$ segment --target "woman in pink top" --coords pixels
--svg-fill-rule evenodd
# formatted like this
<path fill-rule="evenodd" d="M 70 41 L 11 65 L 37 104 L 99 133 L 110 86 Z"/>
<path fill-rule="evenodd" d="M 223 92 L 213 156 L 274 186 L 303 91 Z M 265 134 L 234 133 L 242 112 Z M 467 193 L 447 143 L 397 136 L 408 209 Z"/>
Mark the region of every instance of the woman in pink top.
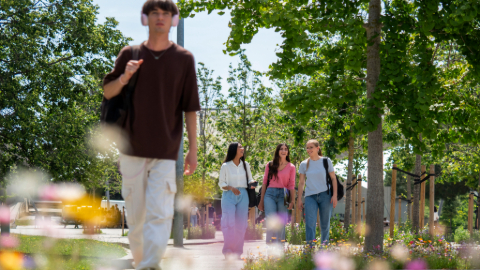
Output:
<path fill-rule="evenodd" d="M 285 193 L 285 189 L 288 189 L 290 193 L 290 200 L 288 203 L 288 210 L 293 209 L 295 194 L 295 181 L 296 169 L 294 165 L 290 163 L 289 152 L 288 146 L 285 143 L 277 145 L 273 161 L 269 162 L 266 166 L 263 181 L 264 184 L 262 188 L 261 199 L 258 208 L 265 213 L 267 220 L 276 216 L 282 223 L 281 229 L 274 230 L 273 228 L 267 228 L 267 236 L 266 240 L 267 244 L 278 242 L 284 242 L 285 238 L 285 225 L 287 221 L 287 207 L 284 203 Z"/>

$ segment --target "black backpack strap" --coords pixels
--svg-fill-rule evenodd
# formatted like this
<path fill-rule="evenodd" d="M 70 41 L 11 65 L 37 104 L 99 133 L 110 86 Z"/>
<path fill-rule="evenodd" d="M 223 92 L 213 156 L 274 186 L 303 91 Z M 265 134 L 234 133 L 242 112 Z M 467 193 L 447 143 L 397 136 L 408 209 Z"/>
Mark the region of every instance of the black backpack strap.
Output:
<path fill-rule="evenodd" d="M 126 94 L 126 98 L 128 106 L 128 113 L 131 115 L 129 116 L 130 122 L 130 129 L 133 133 L 133 122 L 135 115 L 134 116 L 133 103 L 133 93 L 135 89 L 137 79 L 140 68 L 132 75 L 132 76 L 129 81 L 127 90 Z M 138 60 L 139 56 L 140 49 L 140 45 L 133 45 L 135 46 L 130 46 L 131 48 L 132 57 L 131 60 Z"/>
<path fill-rule="evenodd" d="M 328 158 L 323 158 L 323 163 L 326 173 L 326 181 L 328 190 L 330 195 L 332 195 L 333 194 L 332 181 L 329 175 L 328 169 L 329 167 L 328 162 Z"/>

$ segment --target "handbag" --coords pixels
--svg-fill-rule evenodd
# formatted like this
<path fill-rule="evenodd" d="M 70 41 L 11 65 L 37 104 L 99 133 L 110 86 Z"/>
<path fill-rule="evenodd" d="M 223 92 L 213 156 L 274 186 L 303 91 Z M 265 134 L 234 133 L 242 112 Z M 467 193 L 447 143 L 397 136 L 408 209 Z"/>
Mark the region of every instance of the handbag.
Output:
<path fill-rule="evenodd" d="M 249 200 L 249 207 L 257 207 L 258 205 L 257 196 L 255 190 L 255 189 L 250 188 L 252 187 L 251 184 L 248 184 L 248 177 L 247 180 L 247 192 Z"/>
<path fill-rule="evenodd" d="M 122 128 L 125 126 L 125 122 L 128 114 L 130 111 L 130 129 L 132 129 L 132 123 L 134 118 L 133 111 L 133 103 L 132 98 L 135 87 L 138 74 L 138 69 L 130 79 L 128 84 L 122 88 L 121 94 L 120 94 L 108 100 L 104 96 L 101 105 L 101 110 L 100 121 L 105 124 L 110 124 Z M 131 46 L 132 58 L 131 60 L 138 60 L 140 48 L 139 44 L 134 46 Z"/>

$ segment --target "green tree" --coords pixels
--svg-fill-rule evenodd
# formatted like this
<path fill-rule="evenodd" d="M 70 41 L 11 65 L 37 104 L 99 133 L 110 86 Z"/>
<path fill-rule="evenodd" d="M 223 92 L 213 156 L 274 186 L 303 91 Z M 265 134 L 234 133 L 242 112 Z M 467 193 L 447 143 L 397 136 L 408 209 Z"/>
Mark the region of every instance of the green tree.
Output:
<path fill-rule="evenodd" d="M 217 130 L 217 118 L 220 111 L 217 107 L 223 96 L 221 93 L 221 77 L 213 78 L 213 70 L 208 69 L 205 64 L 200 62 L 197 71 L 197 77 L 199 89 L 200 101 L 202 109 L 199 113 L 199 136 L 197 137 L 198 143 L 198 167 L 193 175 L 185 177 L 185 193 L 194 195 L 199 202 L 206 198 L 211 198 L 216 194 L 220 192 L 217 180 L 214 176 L 219 171 L 219 164 L 223 154 L 223 148 L 222 150 L 219 143 L 221 136 Z M 188 140 L 184 140 L 185 144 L 188 144 Z M 187 150 L 189 146 L 185 146 L 184 149 Z"/>
<path fill-rule="evenodd" d="M 58 0 L 44 1 L 22 0 L 17 1 L 7 0 L 0 3 L 0 62 L 0 134 L 1 145 L 0 178 L 3 182 L 5 174 L 17 164 L 26 167 L 37 167 L 49 172 L 53 181 L 67 181 L 86 182 L 93 177 L 102 178 L 99 174 L 91 175 L 92 169 L 105 171 L 106 163 L 110 169 L 116 165 L 110 161 L 105 163 L 99 159 L 97 151 L 89 147 L 86 139 L 99 119 L 99 108 L 102 96 L 101 79 L 113 66 L 113 60 L 122 47 L 130 40 L 115 29 L 117 22 L 112 18 L 107 18 L 104 24 L 95 23 L 99 8 L 87 0 Z"/>

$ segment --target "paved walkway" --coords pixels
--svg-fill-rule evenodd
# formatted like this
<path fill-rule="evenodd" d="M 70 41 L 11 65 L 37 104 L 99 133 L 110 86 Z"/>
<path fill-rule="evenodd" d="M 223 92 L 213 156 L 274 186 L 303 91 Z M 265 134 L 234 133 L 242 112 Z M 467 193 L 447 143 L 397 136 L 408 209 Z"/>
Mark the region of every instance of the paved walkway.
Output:
<path fill-rule="evenodd" d="M 242 269 L 245 261 L 236 259 L 226 260 L 222 254 L 223 242 L 223 232 L 217 231 L 214 239 L 184 240 L 184 248 L 173 247 L 173 239 L 169 240 L 167 250 L 161 265 L 163 270 L 181 270 L 185 269 L 206 270 L 238 270 Z M 15 229 L 11 229 L 11 233 L 18 234 L 48 236 L 59 238 L 79 239 L 84 238 L 114 243 L 119 243 L 128 248 L 128 238 L 121 236 L 121 229 L 102 229 L 103 234 L 89 235 L 83 234 L 83 229 L 74 229 L 71 225 L 66 228 L 63 226 L 52 226 L 47 229 L 37 228 L 33 226 L 19 226 Z M 266 245 L 264 240 L 259 240 L 255 241 L 245 241 L 243 258 L 249 254 L 258 255 L 260 251 L 262 254 L 266 254 Z M 128 255 L 119 260 L 112 262 L 113 269 L 134 269 L 131 266 L 132 256 L 130 250 L 126 249 Z"/>
<path fill-rule="evenodd" d="M 73 225 L 68 225 L 65 229 L 63 225 L 58 225 L 47 228 L 49 229 L 36 228 L 33 226 L 17 226 L 17 228 L 11 229 L 11 233 L 18 234 L 28 235 L 32 235 L 49 236 L 59 238 L 82 239 L 84 238 L 107 242 L 115 243 L 128 244 L 128 237 L 122 236 L 122 229 L 101 229 L 103 234 L 99 234 L 91 235 L 83 234 L 83 229 L 75 229 Z M 221 231 L 217 231 L 214 239 L 197 239 L 189 240 L 183 239 L 184 245 L 197 245 L 223 242 L 223 235 Z M 173 239 L 169 239 L 168 245 L 173 245 Z M 129 230 L 126 228 L 125 232 Z"/>
<path fill-rule="evenodd" d="M 189 245 L 182 248 L 177 248 L 172 246 L 168 246 L 161 264 L 162 270 L 181 270 L 185 269 L 206 270 L 241 270 L 244 266 L 244 261 L 235 259 L 227 260 L 226 261 L 222 253 L 223 243 L 211 243 L 213 244 L 195 245 Z M 251 253 L 257 256 L 261 251 L 264 255 L 266 251 L 266 246 L 265 241 L 260 240 L 256 241 L 245 241 L 244 252 L 243 257 Z M 112 266 L 116 269 L 134 269 L 130 267 L 131 263 L 131 253 L 130 253 L 120 261 L 114 262 Z"/>

